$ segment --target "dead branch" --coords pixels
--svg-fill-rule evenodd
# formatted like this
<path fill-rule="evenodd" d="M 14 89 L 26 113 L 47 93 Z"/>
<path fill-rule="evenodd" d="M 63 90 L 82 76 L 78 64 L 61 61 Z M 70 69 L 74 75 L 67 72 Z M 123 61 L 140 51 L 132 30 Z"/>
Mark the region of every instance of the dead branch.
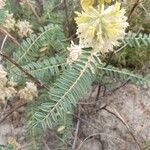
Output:
<path fill-rule="evenodd" d="M 118 112 L 116 110 L 117 114 L 110 110 L 105 107 L 104 110 L 116 117 L 118 119 L 124 124 L 127 129 L 129 133 L 137 144 L 140 150 L 143 150 L 137 139 L 129 126 L 124 120 Z M 119 114 L 119 115 L 118 116 L 118 114 Z"/>
<path fill-rule="evenodd" d="M 1 32 L 5 34 L 18 46 L 20 46 L 20 43 L 9 33 L 4 29 L 2 28 L 0 28 Z"/>
<path fill-rule="evenodd" d="M 9 116 L 18 109 L 27 104 L 27 101 L 22 101 L 18 100 L 20 101 L 16 104 L 14 105 L 16 106 L 14 106 L 7 111 L 3 116 L 4 117 L 0 118 L 0 124 L 2 124 L 8 116 Z"/>

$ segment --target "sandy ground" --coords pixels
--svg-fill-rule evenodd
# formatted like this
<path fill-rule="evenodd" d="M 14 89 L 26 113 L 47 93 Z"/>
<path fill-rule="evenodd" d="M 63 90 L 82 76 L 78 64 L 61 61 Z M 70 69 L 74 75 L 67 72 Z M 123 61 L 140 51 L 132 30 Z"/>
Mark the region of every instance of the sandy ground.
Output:
<path fill-rule="evenodd" d="M 81 147 L 81 150 L 137 150 L 144 149 L 146 143 L 150 142 L 150 89 L 141 88 L 131 84 L 127 84 L 127 85 L 121 88 L 112 94 L 102 97 L 100 97 L 98 102 L 97 102 L 96 106 L 90 108 L 86 106 L 82 107 L 82 111 L 83 115 L 82 117 L 83 121 L 81 121 L 79 131 L 79 138 L 81 143 L 82 144 L 78 146 Z M 105 106 L 106 103 L 108 105 L 105 109 L 101 109 L 102 106 Z"/>
<path fill-rule="evenodd" d="M 74 131 L 77 131 L 76 124 L 79 121 L 78 131 L 76 143 L 76 148 L 74 149 L 81 150 L 138 150 L 142 149 L 143 150 L 147 142 L 150 142 L 150 89 L 143 88 L 130 84 L 128 84 L 113 93 L 109 92 L 104 96 L 102 95 L 103 91 L 102 89 L 99 99 L 94 106 L 89 104 L 94 102 L 94 101 L 97 90 L 97 88 L 94 90 L 89 100 L 89 94 L 87 95 L 87 99 L 85 99 L 80 102 L 83 105 L 80 105 L 80 119 L 75 119 L 74 124 Z M 8 118 L 4 123 L 0 125 L 0 144 L 6 144 L 9 137 L 15 137 L 18 143 L 25 144 L 25 133 L 24 124 L 25 120 L 22 117 L 14 122 Z M 51 143 L 48 145 L 53 145 L 53 150 L 57 147 Z M 75 136 L 73 132 L 73 136 L 72 143 L 74 142 Z M 100 109 L 106 105 L 108 105 L 104 109 Z M 51 140 L 47 142 L 52 142 Z M 45 150 L 47 148 L 42 148 Z M 70 150 L 70 148 L 66 149 Z"/>

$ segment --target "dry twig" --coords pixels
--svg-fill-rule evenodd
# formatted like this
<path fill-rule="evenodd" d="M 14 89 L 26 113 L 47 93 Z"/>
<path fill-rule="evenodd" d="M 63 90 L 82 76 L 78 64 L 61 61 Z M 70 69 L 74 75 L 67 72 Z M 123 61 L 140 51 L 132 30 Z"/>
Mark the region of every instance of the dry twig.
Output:
<path fill-rule="evenodd" d="M 130 127 L 125 121 L 122 117 L 117 111 L 116 109 L 114 114 L 114 112 L 110 110 L 105 107 L 104 110 L 113 115 L 121 121 L 125 126 L 134 140 L 137 144 L 140 150 L 143 150 L 141 146 L 135 136 Z"/>
<path fill-rule="evenodd" d="M 78 119 L 75 132 L 75 136 L 72 147 L 72 150 L 75 150 L 76 146 L 76 144 L 78 136 L 79 129 L 80 123 L 80 118 L 79 120 L 80 116 L 80 107 L 79 105 L 78 115 Z"/>
<path fill-rule="evenodd" d="M 95 133 L 93 134 L 92 134 L 86 137 L 78 147 L 77 150 L 80 150 L 85 142 L 89 139 L 96 136 L 100 135 L 101 136 L 102 135 L 110 137 L 108 138 L 116 139 L 118 141 L 125 142 L 125 141 L 117 137 L 113 136 L 109 135 L 111 134 L 101 133 Z"/>
<path fill-rule="evenodd" d="M 128 20 L 130 23 L 131 17 L 133 13 L 140 4 L 142 1 L 143 0 L 137 0 L 131 9 L 128 16 Z"/>
<path fill-rule="evenodd" d="M 30 2 L 27 0 L 26 1 L 27 5 L 30 7 L 33 13 L 37 19 L 40 24 L 41 20 L 37 13 L 35 9 L 32 5 L 31 2 Z"/>
<path fill-rule="evenodd" d="M 3 117 L 0 118 L 0 124 L 2 124 L 8 116 L 9 116 L 18 109 L 27 104 L 27 101 L 18 101 L 17 105 L 16 103 L 15 105 L 16 106 L 14 106 L 7 111 L 3 116 Z"/>
<path fill-rule="evenodd" d="M 1 32 L 7 35 L 13 42 L 19 46 L 20 46 L 19 42 L 9 33 L 4 29 L 0 28 Z"/>
<path fill-rule="evenodd" d="M 1 46 L 0 50 L 2 50 L 4 46 L 8 36 L 7 34 L 4 38 L 2 43 Z"/>

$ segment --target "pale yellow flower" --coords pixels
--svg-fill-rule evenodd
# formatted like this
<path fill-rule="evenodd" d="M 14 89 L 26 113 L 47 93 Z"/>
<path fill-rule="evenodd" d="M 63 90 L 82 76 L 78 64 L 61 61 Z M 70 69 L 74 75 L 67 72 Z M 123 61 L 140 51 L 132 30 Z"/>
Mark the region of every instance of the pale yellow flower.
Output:
<path fill-rule="evenodd" d="M 79 43 L 83 45 L 86 47 L 92 47 L 93 49 L 96 53 L 98 52 L 105 53 L 113 50 L 114 46 L 119 46 L 119 44 L 118 40 L 122 40 L 125 35 L 125 30 L 128 25 L 127 21 L 126 23 L 127 18 L 125 15 L 125 9 L 121 8 L 123 9 L 120 8 L 120 3 L 116 2 L 115 4 L 110 6 L 106 8 L 105 8 L 103 3 L 100 9 L 99 4 L 95 9 L 93 6 L 89 6 L 89 9 L 82 8 L 84 9 L 84 11 L 80 13 L 78 12 L 76 12 L 77 16 L 75 19 L 76 22 L 78 26 L 77 33 L 81 43 Z"/>
<path fill-rule="evenodd" d="M 7 10 L 6 13 L 6 19 L 3 26 L 9 31 L 13 30 L 14 32 L 15 28 L 15 24 L 16 22 L 14 18 L 13 19 L 13 14 L 12 13 L 10 14 Z"/>
<path fill-rule="evenodd" d="M 67 61 L 68 63 L 72 63 L 72 62 L 76 61 L 81 54 L 83 46 L 79 45 L 75 45 L 72 40 L 71 42 L 71 46 L 67 48 L 69 51 L 69 56 Z"/>
<path fill-rule="evenodd" d="M 8 80 L 6 76 L 7 74 L 7 73 L 4 69 L 2 65 L 0 65 L 0 101 L 4 101 L 6 99 L 4 98 L 9 98 L 15 96 L 15 95 L 17 92 L 12 86 L 8 86 L 7 82 L 8 84 Z"/>
<path fill-rule="evenodd" d="M 0 103 L 3 103 L 5 101 L 5 97 L 6 97 L 5 93 L 3 89 L 0 89 Z"/>
<path fill-rule="evenodd" d="M 0 90 L 4 88 L 2 87 L 5 87 L 7 82 L 7 78 L 6 77 L 7 73 L 4 69 L 2 65 L 0 65 Z"/>
<path fill-rule="evenodd" d="M 0 80 L 6 77 L 7 73 L 4 69 L 2 65 L 0 63 Z"/>
<path fill-rule="evenodd" d="M 0 89 L 3 89 L 6 85 L 8 80 L 6 79 L 8 78 L 2 78 L 4 79 L 0 79 Z"/>
<path fill-rule="evenodd" d="M 17 85 L 17 83 L 13 81 L 13 78 L 11 78 L 10 81 L 7 82 L 7 85 L 13 87 Z"/>
<path fill-rule="evenodd" d="M 5 5 L 5 0 L 0 0 L 0 9 L 3 9 Z"/>
<path fill-rule="evenodd" d="M 28 82 L 27 81 L 26 86 L 25 88 L 20 90 L 18 93 L 18 94 L 20 98 L 20 99 L 24 100 L 31 101 L 38 96 L 38 93 L 37 88 L 34 83 Z"/>
<path fill-rule="evenodd" d="M 13 87 L 9 87 L 3 86 L 4 87 L 0 87 L 0 103 L 3 102 L 1 103 L 5 102 L 5 100 L 6 98 L 10 98 L 15 96 L 17 92 Z"/>
<path fill-rule="evenodd" d="M 81 0 L 81 5 L 84 11 L 85 10 L 86 11 L 87 9 L 88 11 L 90 7 L 94 4 L 94 0 Z"/>
<path fill-rule="evenodd" d="M 26 37 L 32 33 L 33 33 L 32 26 L 28 21 L 24 20 L 25 21 L 18 21 L 16 25 L 16 26 L 18 29 L 18 35 L 21 37 Z"/>
<path fill-rule="evenodd" d="M 26 88 L 31 92 L 34 97 L 38 96 L 37 95 L 37 88 L 35 84 L 31 82 L 27 82 L 26 84 Z"/>
<path fill-rule="evenodd" d="M 18 3 L 23 7 L 27 4 L 27 2 L 23 0 Z"/>
<path fill-rule="evenodd" d="M 10 98 L 15 96 L 17 92 L 14 87 L 6 87 L 4 91 L 5 93 L 5 97 Z"/>

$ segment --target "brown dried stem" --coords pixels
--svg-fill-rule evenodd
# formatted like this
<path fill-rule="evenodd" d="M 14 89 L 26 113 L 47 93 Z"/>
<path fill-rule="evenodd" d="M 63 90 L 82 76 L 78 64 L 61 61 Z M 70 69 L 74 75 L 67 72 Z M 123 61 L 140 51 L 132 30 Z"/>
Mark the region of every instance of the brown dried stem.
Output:
<path fill-rule="evenodd" d="M 13 42 L 19 46 L 20 46 L 20 43 L 9 33 L 4 29 L 2 28 L 0 28 L 1 32 L 7 35 Z"/>
<path fill-rule="evenodd" d="M 15 61 L 8 56 L 8 55 L 1 52 L 0 51 L 0 56 L 1 56 L 5 59 L 12 63 L 14 65 L 20 70 L 28 77 L 39 87 L 43 87 L 47 89 L 50 89 L 48 87 L 43 84 L 37 79 L 29 73 L 24 69 Z"/>
<path fill-rule="evenodd" d="M 143 150 L 140 144 L 134 134 L 129 126 L 124 120 L 118 112 L 116 110 L 116 113 L 110 110 L 105 107 L 104 110 L 113 115 L 123 123 L 127 129 L 129 133 L 137 144 L 140 150 Z"/>
<path fill-rule="evenodd" d="M 16 106 L 14 106 L 6 112 L 2 118 L 0 118 L 0 124 L 2 124 L 8 116 L 9 116 L 18 109 L 27 104 L 27 101 L 21 101 L 19 100 L 17 104 L 14 105 Z"/>

